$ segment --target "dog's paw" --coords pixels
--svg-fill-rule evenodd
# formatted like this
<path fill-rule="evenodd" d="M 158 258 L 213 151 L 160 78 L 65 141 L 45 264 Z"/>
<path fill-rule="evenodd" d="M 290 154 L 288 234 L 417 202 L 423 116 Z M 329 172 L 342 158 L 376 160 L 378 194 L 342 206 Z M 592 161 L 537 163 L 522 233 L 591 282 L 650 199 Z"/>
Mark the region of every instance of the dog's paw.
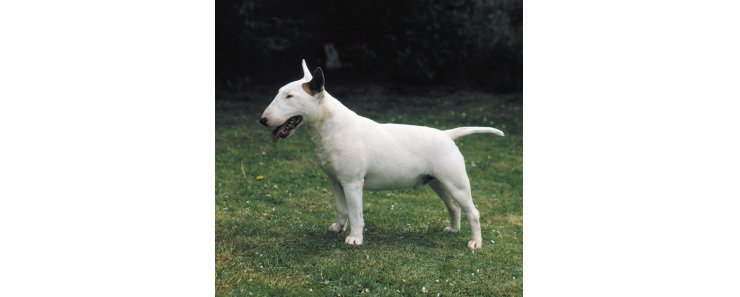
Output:
<path fill-rule="evenodd" d="M 445 233 L 458 233 L 459 231 L 459 229 L 455 229 L 451 227 L 445 227 L 442 231 Z"/>
<path fill-rule="evenodd" d="M 329 231 L 336 233 L 340 233 L 344 231 L 346 227 L 346 225 L 340 225 L 336 223 L 333 223 L 329 228 L 328 227 Z"/>
<path fill-rule="evenodd" d="M 472 240 L 468 242 L 468 248 L 473 249 L 481 249 L 482 247 L 482 241 L 474 240 Z"/>
<path fill-rule="evenodd" d="M 363 242 L 363 237 L 361 236 L 354 236 L 350 235 L 345 238 L 345 242 L 346 244 L 355 245 L 361 245 Z"/>

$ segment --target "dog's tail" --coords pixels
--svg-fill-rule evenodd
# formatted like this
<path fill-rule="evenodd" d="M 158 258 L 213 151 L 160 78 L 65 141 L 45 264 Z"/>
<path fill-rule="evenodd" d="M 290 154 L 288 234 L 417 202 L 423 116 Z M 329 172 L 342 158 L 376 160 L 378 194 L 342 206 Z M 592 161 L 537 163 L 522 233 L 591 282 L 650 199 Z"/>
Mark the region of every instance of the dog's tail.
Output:
<path fill-rule="evenodd" d="M 497 129 L 489 127 L 461 127 L 442 131 L 454 140 L 460 137 L 466 136 L 471 134 L 480 133 L 489 133 L 494 134 L 498 136 L 504 136 L 503 132 Z"/>

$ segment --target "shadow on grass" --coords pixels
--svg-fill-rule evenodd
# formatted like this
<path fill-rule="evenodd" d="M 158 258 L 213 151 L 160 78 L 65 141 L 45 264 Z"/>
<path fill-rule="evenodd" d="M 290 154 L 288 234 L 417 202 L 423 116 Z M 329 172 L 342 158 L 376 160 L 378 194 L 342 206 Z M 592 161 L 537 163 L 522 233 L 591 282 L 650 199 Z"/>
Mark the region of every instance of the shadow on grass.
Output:
<path fill-rule="evenodd" d="M 266 233 L 264 229 L 260 230 L 244 228 L 237 234 L 232 234 L 233 238 L 221 238 L 226 241 L 236 243 L 236 252 L 246 255 L 259 251 L 279 249 L 283 253 L 291 255 L 314 256 L 324 257 L 337 251 L 363 250 L 367 249 L 376 250 L 405 250 L 423 248 L 427 249 L 448 248 L 465 250 L 469 234 L 464 230 L 458 233 L 446 233 L 442 231 L 443 226 L 439 226 L 438 230 L 427 228 L 419 230 L 401 230 L 392 226 L 379 226 L 368 222 L 366 226 L 363 245 L 359 246 L 352 246 L 344 243 L 344 239 L 347 235 L 348 231 L 338 234 L 329 231 L 318 226 L 308 226 L 304 229 L 292 229 L 288 232 L 280 231 Z"/>

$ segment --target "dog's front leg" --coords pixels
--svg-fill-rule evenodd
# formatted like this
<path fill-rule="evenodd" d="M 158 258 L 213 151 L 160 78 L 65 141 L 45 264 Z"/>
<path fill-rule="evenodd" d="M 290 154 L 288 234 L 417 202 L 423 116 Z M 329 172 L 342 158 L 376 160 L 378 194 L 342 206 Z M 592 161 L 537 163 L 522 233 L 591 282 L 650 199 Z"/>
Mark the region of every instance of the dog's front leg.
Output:
<path fill-rule="evenodd" d="M 361 181 L 355 181 L 357 182 L 342 183 L 342 188 L 343 186 L 350 224 L 350 234 L 345 239 L 345 243 L 353 245 L 361 245 L 363 241 L 363 231 L 364 227 L 363 210 L 362 200 L 363 182 Z"/>
<path fill-rule="evenodd" d="M 333 232 L 339 233 L 343 232 L 346 228 L 347 221 L 348 215 L 347 205 L 343 188 L 339 182 L 332 178 L 330 178 L 330 182 L 332 187 L 333 194 L 335 202 L 336 218 L 336 223 L 333 223 L 328 229 Z"/>

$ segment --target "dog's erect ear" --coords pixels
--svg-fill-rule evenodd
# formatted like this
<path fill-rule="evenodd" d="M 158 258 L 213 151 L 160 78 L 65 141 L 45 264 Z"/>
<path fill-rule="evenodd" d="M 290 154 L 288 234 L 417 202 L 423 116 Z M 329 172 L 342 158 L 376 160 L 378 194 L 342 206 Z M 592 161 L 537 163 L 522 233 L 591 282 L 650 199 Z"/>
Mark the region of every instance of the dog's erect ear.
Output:
<path fill-rule="evenodd" d="M 302 59 L 302 67 L 304 75 L 303 79 L 301 79 L 305 82 L 308 82 L 312 80 L 312 76 L 307 66 L 305 59 Z"/>
<path fill-rule="evenodd" d="M 322 69 L 318 66 L 313 73 L 313 78 L 308 82 L 303 84 L 303 88 L 308 94 L 315 95 L 323 91 L 324 87 L 324 75 Z"/>
<path fill-rule="evenodd" d="M 322 69 L 318 66 L 314 71 L 312 80 L 309 83 L 309 88 L 313 91 L 317 93 L 320 93 L 324 88 L 324 75 Z"/>

